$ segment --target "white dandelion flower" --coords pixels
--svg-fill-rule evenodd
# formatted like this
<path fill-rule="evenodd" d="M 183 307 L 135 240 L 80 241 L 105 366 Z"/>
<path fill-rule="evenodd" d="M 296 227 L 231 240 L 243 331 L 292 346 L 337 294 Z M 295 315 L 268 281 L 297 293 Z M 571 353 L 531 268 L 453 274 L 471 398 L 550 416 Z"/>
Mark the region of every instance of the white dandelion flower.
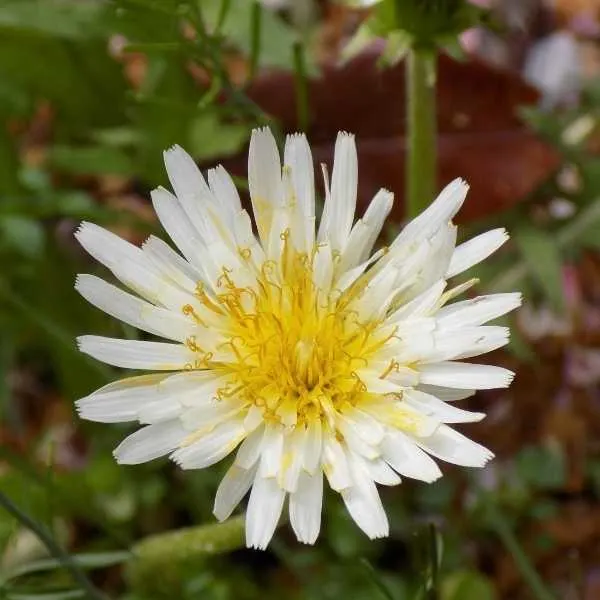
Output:
<path fill-rule="evenodd" d="M 77 402 L 78 413 L 85 419 L 106 423 L 136 421 L 143 426 L 119 444 L 114 454 L 120 464 L 137 464 L 167 455 L 184 469 L 206 468 L 235 452 L 233 461 L 216 492 L 214 515 L 226 520 L 249 490 L 245 535 L 248 547 L 265 548 L 271 540 L 287 497 L 290 523 L 299 541 L 314 544 L 320 530 L 324 478 L 341 496 L 354 521 L 371 539 L 388 535 L 389 525 L 376 485 L 397 485 L 403 476 L 431 482 L 442 475 L 433 457 L 462 466 L 481 467 L 494 456 L 489 450 L 458 433 L 448 425 L 481 420 L 485 414 L 458 409 L 452 403 L 480 389 L 507 387 L 514 374 L 497 366 L 460 362 L 507 344 L 508 328 L 484 324 L 516 308 L 521 300 L 518 293 L 496 294 L 448 304 L 474 281 L 447 290 L 447 281 L 490 255 L 508 239 L 504 229 L 493 230 L 455 247 L 456 227 L 451 223 L 466 195 L 467 185 L 458 179 L 445 188 L 435 202 L 405 228 L 389 247 L 370 254 L 394 200 L 391 192 L 379 190 L 361 219 L 353 224 L 357 193 L 357 154 L 353 135 L 339 133 L 330 183 L 325 172 L 326 197 L 323 213 L 316 229 L 314 175 L 310 148 L 304 135 L 288 136 L 282 163 L 270 130 L 254 130 L 249 149 L 248 179 L 257 234 L 228 173 L 221 167 L 210 170 L 206 181 L 190 156 L 177 146 L 165 152 L 165 163 L 174 194 L 160 187 L 151 194 L 156 214 L 179 252 L 152 236 L 140 248 L 93 224 L 84 222 L 75 235 L 84 248 L 115 275 L 131 293 L 91 275 L 78 275 L 76 289 L 92 304 L 123 322 L 167 341 L 117 339 L 88 335 L 78 338 L 80 351 L 113 366 L 155 372 L 111 383 Z"/>

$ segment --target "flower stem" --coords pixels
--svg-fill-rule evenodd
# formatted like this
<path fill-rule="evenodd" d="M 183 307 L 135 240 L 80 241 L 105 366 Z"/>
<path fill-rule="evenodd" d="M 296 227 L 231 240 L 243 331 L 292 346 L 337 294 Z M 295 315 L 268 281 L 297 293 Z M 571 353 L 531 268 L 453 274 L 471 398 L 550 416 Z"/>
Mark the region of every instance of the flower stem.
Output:
<path fill-rule="evenodd" d="M 141 540 L 132 549 L 133 556 L 127 567 L 127 574 L 132 587 L 140 592 L 150 590 L 159 594 L 164 591 L 171 597 L 177 597 L 176 591 L 186 579 L 186 573 L 197 573 L 206 561 L 217 556 L 243 547 L 245 539 L 245 515 L 240 515 L 224 522 L 187 528 L 154 535 Z"/>
<path fill-rule="evenodd" d="M 0 507 L 4 509 L 16 519 L 24 526 L 31 530 L 46 547 L 52 556 L 53 556 L 70 572 L 73 579 L 85 593 L 87 598 L 91 600 L 105 600 L 106 596 L 98 589 L 94 585 L 88 578 L 80 566 L 54 539 L 49 531 L 44 527 L 22 511 L 9 497 L 0 492 Z"/>
<path fill-rule="evenodd" d="M 296 95 L 297 117 L 299 129 L 301 131 L 307 132 L 309 123 L 308 86 L 306 72 L 305 46 L 301 40 L 297 40 L 294 44 L 293 48 L 294 68 L 295 91 Z"/>
<path fill-rule="evenodd" d="M 408 157 L 406 163 L 406 218 L 413 218 L 417 215 L 433 201 L 436 184 L 436 60 L 435 51 L 413 46 L 408 53 L 406 61 L 407 123 Z"/>
<path fill-rule="evenodd" d="M 496 534 L 512 557 L 525 582 L 527 583 L 534 597 L 538 600 L 556 600 L 555 596 L 547 587 L 519 543 L 508 523 L 498 508 L 491 501 L 487 508 L 487 518 L 489 526 Z"/>

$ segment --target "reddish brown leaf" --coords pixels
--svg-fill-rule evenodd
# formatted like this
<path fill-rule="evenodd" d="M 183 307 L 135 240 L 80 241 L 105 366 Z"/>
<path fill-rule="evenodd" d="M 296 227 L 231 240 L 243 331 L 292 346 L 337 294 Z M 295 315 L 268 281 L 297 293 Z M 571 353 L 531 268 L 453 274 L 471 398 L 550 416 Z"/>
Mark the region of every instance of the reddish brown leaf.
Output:
<path fill-rule="evenodd" d="M 516 115 L 517 106 L 534 103 L 537 93 L 516 76 L 475 61 L 461 63 L 442 55 L 439 60 L 438 97 L 439 158 L 438 187 L 460 175 L 472 185 L 470 199 L 461 217 L 463 221 L 491 214 L 512 206 L 537 186 L 558 164 L 557 154 L 527 131 Z M 397 194 L 395 216 L 401 220 L 405 154 L 405 105 L 404 68 L 402 64 L 386 69 L 377 67 L 377 52 L 369 51 L 342 67 L 323 65 L 322 76 L 309 82 L 310 125 L 307 132 L 317 161 L 331 161 L 336 131 L 347 130 L 357 134 L 360 168 L 360 198 L 364 205 L 379 187 L 388 187 Z M 297 129 L 296 106 L 293 76 L 288 73 L 269 73 L 259 77 L 249 86 L 248 93 L 265 111 L 278 119 L 286 133 Z M 245 171 L 245 159 L 237 158 L 227 164 L 240 175 Z"/>

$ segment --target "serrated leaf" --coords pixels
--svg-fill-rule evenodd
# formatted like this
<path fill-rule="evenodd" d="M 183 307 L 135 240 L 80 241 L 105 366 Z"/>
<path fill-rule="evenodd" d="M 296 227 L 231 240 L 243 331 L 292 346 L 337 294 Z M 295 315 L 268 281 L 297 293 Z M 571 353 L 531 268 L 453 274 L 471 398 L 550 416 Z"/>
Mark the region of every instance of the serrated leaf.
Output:
<path fill-rule="evenodd" d="M 553 308 L 561 313 L 564 309 L 564 298 L 562 280 L 562 261 L 557 242 L 545 231 L 528 227 L 524 227 L 515 231 L 514 238 L 529 272 L 535 279 Z"/>

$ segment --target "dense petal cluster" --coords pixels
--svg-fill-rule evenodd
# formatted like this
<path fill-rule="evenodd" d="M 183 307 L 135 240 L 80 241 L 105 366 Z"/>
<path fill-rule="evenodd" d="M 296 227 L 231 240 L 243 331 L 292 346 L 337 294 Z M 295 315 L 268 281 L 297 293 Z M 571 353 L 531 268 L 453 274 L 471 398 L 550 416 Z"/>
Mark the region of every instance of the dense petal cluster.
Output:
<path fill-rule="evenodd" d="M 487 257 L 508 239 L 504 229 L 493 230 L 456 246 L 456 228 L 451 221 L 465 199 L 467 187 L 460 179 L 448 185 L 430 207 L 406 226 L 390 246 L 371 253 L 394 200 L 390 191 L 379 190 L 362 217 L 354 223 L 358 169 L 354 136 L 341 132 L 337 138 L 331 182 L 324 168 L 325 204 L 317 228 L 313 161 L 306 137 L 294 134 L 286 139 L 283 163 L 269 129 L 253 132 L 249 152 L 248 178 L 256 231 L 228 173 L 220 166 L 209 171 L 206 181 L 189 155 L 176 146 L 165 153 L 165 163 L 174 194 L 160 187 L 151 194 L 156 214 L 179 252 L 153 235 L 140 248 L 91 223 L 83 223 L 75 235 L 84 248 L 133 293 L 129 293 L 93 275 L 78 275 L 76 289 L 92 304 L 121 321 L 167 341 L 116 339 L 88 335 L 78 338 L 80 350 L 112 366 L 156 372 L 117 381 L 76 402 L 81 417 L 100 422 L 136 421 L 143 425 L 114 451 L 121 464 L 137 464 L 167 455 L 184 469 L 207 468 L 235 451 L 235 457 L 216 493 L 214 515 L 225 520 L 250 489 L 246 521 L 247 545 L 263 549 L 269 543 L 288 497 L 290 523 L 300 542 L 314 543 L 320 530 L 324 478 L 341 496 L 355 522 L 371 538 L 388 535 L 388 522 L 375 484 L 397 485 L 402 475 L 431 483 L 442 474 L 432 456 L 461 466 L 482 467 L 493 454 L 447 425 L 478 420 L 485 415 L 458 409 L 452 404 L 477 390 L 509 386 L 513 373 L 497 366 L 459 362 L 506 345 L 508 329 L 484 324 L 520 305 L 520 294 L 497 294 L 449 303 L 473 284 L 472 280 L 448 289 L 447 281 Z"/>

